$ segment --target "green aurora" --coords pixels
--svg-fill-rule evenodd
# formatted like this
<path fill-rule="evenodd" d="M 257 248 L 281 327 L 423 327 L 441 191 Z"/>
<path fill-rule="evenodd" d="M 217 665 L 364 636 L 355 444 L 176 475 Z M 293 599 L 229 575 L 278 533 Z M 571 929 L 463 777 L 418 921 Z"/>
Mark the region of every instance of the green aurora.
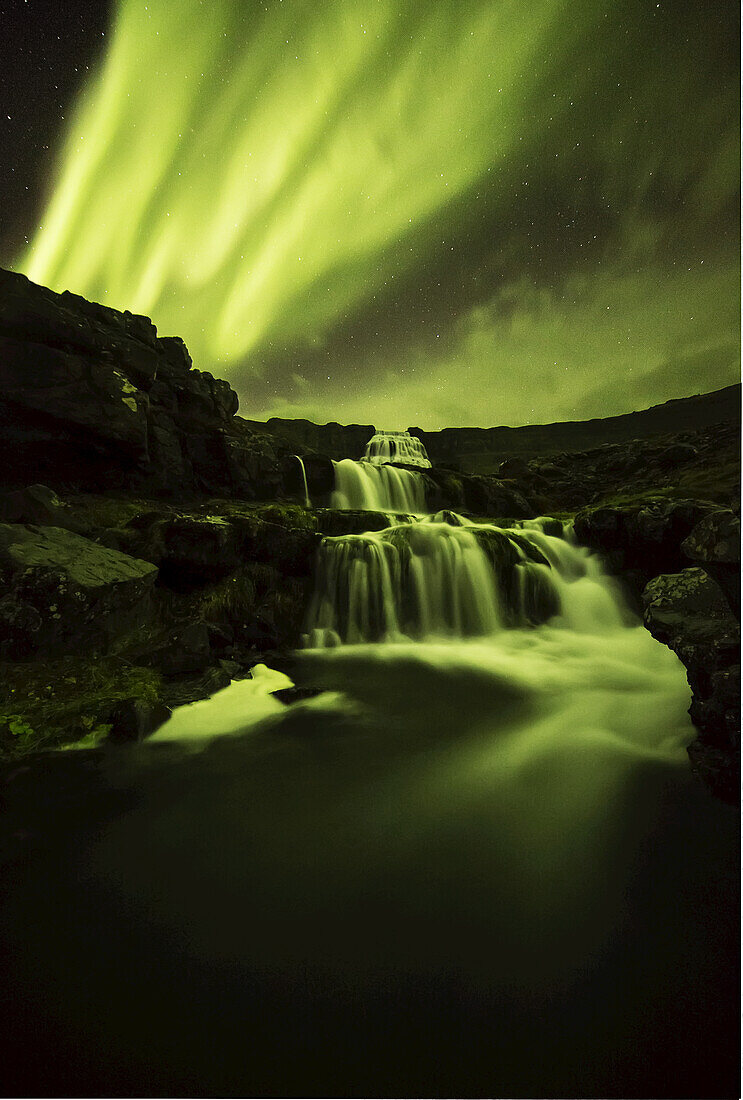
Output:
<path fill-rule="evenodd" d="M 241 397 L 241 413 L 371 422 L 383 427 L 514 424 L 609 415 L 728 384 L 739 377 L 738 130 L 737 7 L 633 0 L 517 3 L 512 0 L 363 0 L 279 0 L 259 4 L 220 0 L 120 0 L 106 55 L 80 98 L 64 139 L 49 200 L 28 250 L 14 265 L 38 282 L 152 316 L 161 332 L 182 334 L 197 366 L 229 379 Z"/>

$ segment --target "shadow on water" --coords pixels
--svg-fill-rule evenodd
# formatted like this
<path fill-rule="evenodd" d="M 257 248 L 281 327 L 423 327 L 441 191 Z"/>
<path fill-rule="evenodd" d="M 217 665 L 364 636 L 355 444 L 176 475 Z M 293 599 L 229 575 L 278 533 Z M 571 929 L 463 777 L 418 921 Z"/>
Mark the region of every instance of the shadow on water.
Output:
<path fill-rule="evenodd" d="M 202 707 L 210 736 L 148 744 L 105 754 L 61 754 L 16 771 L 6 786 L 11 839 L 6 848 L 2 935 L 11 1007 L 5 1013 L 6 1082 L 30 1094 L 441 1096 L 725 1096 L 736 1092 L 736 826 L 733 814 L 692 786 L 683 763 L 685 692 L 667 651 L 656 647 L 667 668 L 626 692 L 627 654 L 597 655 L 589 678 L 549 634 L 526 661 L 528 638 L 512 631 L 499 657 L 480 643 L 338 649 L 300 656 L 296 672 L 328 690 L 310 702 L 260 711 L 258 724 L 245 734 L 214 736 L 233 727 L 238 683 Z"/>

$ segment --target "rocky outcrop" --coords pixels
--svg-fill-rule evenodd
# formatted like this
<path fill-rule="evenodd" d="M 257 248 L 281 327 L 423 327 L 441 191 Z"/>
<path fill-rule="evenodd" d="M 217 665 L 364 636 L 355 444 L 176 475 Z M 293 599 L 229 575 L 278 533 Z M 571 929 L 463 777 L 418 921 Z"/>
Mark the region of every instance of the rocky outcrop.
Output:
<path fill-rule="evenodd" d="M 244 424 L 250 429 L 258 433 L 267 435 L 292 453 L 303 455 L 307 453 L 315 453 L 337 460 L 348 458 L 358 460 L 363 456 L 366 445 L 376 430 L 373 425 L 342 425 L 335 422 L 319 425 L 304 419 L 295 419 L 270 418 L 268 421 L 244 420 Z"/>
<path fill-rule="evenodd" d="M 152 590 L 158 571 L 152 563 L 130 557 L 60 528 L 2 524 L 0 528 L 0 568 L 3 594 L 0 598 L 0 657 L 11 660 L 37 655 L 54 655 L 83 650 L 108 652 L 114 648 L 118 640 L 143 622 L 150 613 Z"/>
<path fill-rule="evenodd" d="M 249 499 L 274 496 L 280 483 L 277 454 L 269 439 L 250 431 L 235 416 L 239 400 L 228 384 L 194 368 L 186 347 L 178 337 L 160 337 L 149 319 L 89 302 L 71 293 L 56 294 L 31 282 L 22 275 L 0 270 L 0 436 L 5 458 L 4 482 L 10 487 L 41 481 L 55 489 L 114 489 L 191 495 L 217 491 L 237 492 Z"/>
<path fill-rule="evenodd" d="M 600 553 L 609 572 L 622 576 L 632 584 L 639 594 L 650 579 L 662 573 L 676 572 L 690 563 L 681 545 L 699 522 L 716 509 L 711 502 L 688 500 L 672 500 L 650 497 L 632 503 L 584 509 L 576 515 L 574 524 L 575 534 L 579 541 Z"/>
<path fill-rule="evenodd" d="M 498 478 L 486 476 L 468 475 L 448 470 L 434 468 L 425 472 L 427 507 L 434 512 L 443 509 L 467 512 L 477 516 L 524 518 L 533 517 L 536 513 L 534 506 L 516 487 Z"/>
<path fill-rule="evenodd" d="M 608 418 L 518 427 L 501 426 L 489 428 L 446 428 L 440 431 L 428 432 L 416 427 L 409 428 L 409 432 L 422 440 L 433 463 L 470 470 L 495 470 L 502 461 L 510 460 L 515 456 L 550 456 L 591 450 L 606 445 L 619 444 L 622 448 L 658 437 L 696 431 L 701 428 L 720 424 L 735 418 L 740 422 L 741 385 L 734 385 L 713 393 L 673 400 L 646 410 Z"/>
<path fill-rule="evenodd" d="M 676 435 L 631 440 L 625 443 L 609 443 L 588 451 L 563 451 L 544 456 L 511 456 L 499 464 L 496 474 L 522 493 L 538 511 L 548 514 L 564 510 L 572 511 L 602 503 L 630 502 L 641 494 L 665 496 L 669 499 L 706 499 L 728 507 L 740 498 L 740 424 L 736 408 L 731 408 L 729 420 L 712 428 L 702 428 Z"/>
<path fill-rule="evenodd" d="M 643 593 L 644 619 L 646 627 L 659 640 L 675 651 L 687 669 L 687 677 L 693 694 L 690 715 L 699 732 L 689 752 L 694 768 L 715 793 L 728 801 L 738 802 L 740 790 L 740 627 L 720 588 L 704 570 L 698 567 L 689 567 L 677 573 L 658 576 L 647 585 Z"/>
<path fill-rule="evenodd" d="M 741 548 L 740 517 L 729 510 L 719 510 L 711 513 L 700 522 L 682 544 L 682 549 L 689 558 L 700 563 L 704 569 L 719 586 L 727 599 L 730 610 L 740 620 L 740 554 Z"/>

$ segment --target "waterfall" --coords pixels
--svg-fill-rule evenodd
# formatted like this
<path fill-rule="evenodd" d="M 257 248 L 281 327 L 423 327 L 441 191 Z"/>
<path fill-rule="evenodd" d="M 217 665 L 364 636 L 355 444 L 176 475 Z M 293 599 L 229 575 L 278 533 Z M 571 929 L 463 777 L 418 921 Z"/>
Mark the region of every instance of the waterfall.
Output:
<path fill-rule="evenodd" d="M 421 522 L 363 534 L 324 538 L 318 552 L 315 592 L 307 615 L 307 646 L 449 637 L 459 638 L 491 635 L 508 628 L 534 626 L 563 611 L 564 619 L 576 627 L 619 625 L 622 613 L 595 560 L 586 551 L 537 527 L 505 529 L 488 524 L 472 524 L 450 513 L 446 522 L 435 516 Z"/>
<path fill-rule="evenodd" d="M 387 465 L 377 465 L 345 459 L 333 463 L 335 470 L 335 488 L 331 500 L 332 506 L 339 509 L 368 510 L 389 513 L 420 514 L 425 511 L 425 482 L 420 474 Z"/>
<path fill-rule="evenodd" d="M 310 508 L 311 504 L 308 489 L 308 485 L 305 466 L 303 459 L 299 455 L 294 455 L 300 466 L 302 474 L 304 490 L 305 502 L 306 507 Z"/>
<path fill-rule="evenodd" d="M 737 940 L 720 952 L 720 897 L 738 887 L 737 821 L 691 791 L 685 747 L 693 739 L 686 672 L 675 654 L 655 640 L 632 614 L 596 556 L 576 544 L 570 526 L 553 519 L 498 526 L 443 512 L 374 532 L 325 538 L 319 546 L 304 647 L 291 657 L 291 676 L 261 666 L 209 700 L 178 711 L 153 739 L 168 744 L 148 795 L 131 799 L 139 819 L 135 850 L 112 848 L 111 882 L 147 891 L 140 909 L 184 932 L 205 958 L 240 958 L 249 977 L 265 973 L 272 997 L 277 975 L 286 975 L 288 1005 L 305 989 L 301 1020 L 313 1020 L 318 990 L 329 999 L 350 988 L 361 1012 L 338 1011 L 341 1050 L 374 1027 L 364 1082 L 382 1049 L 396 1069 L 412 1044 L 409 1073 L 417 1072 L 421 1034 L 429 1043 L 429 1000 L 435 996 L 433 1035 L 455 1069 L 447 1096 L 639 1095 L 641 1074 L 633 1064 L 617 1087 L 617 1019 L 632 1054 L 640 1018 L 647 1032 L 638 1063 L 664 1039 L 677 1059 L 691 1004 L 704 1003 L 710 1042 L 737 1010 L 733 976 Z M 401 471 L 338 462 L 336 487 L 370 490 Z M 484 1076 L 462 1086 L 461 1066 L 469 1064 L 473 1018 L 481 1032 Z M 587 1021 L 600 1020 L 588 1051 L 601 1076 L 576 1079 L 577 1050 L 583 1058 Z M 415 1007 L 415 1042 L 386 1047 L 393 1029 L 404 1025 Z M 184 756 L 210 747 L 202 766 L 184 763 L 184 783 L 173 781 L 180 743 Z M 413 1079 L 411 1095 L 443 1094 L 436 1065 L 434 1075 Z M 673 1089 L 646 1090 L 648 1095 L 683 1095 L 685 1076 L 678 1072 Z M 277 1014 L 277 1050 L 286 1047 L 286 1011 Z M 274 693 L 293 682 L 301 693 L 286 705 Z M 534 1059 L 548 1028 L 553 1029 L 548 1059 Z M 570 1041 L 558 1085 L 554 1074 L 568 1034 Z M 399 1082 L 388 1080 L 371 1091 L 392 1096 Z M 510 1028 L 516 1013 L 523 1022 L 515 1040 Z M 394 974 L 412 985 L 390 990 Z"/>

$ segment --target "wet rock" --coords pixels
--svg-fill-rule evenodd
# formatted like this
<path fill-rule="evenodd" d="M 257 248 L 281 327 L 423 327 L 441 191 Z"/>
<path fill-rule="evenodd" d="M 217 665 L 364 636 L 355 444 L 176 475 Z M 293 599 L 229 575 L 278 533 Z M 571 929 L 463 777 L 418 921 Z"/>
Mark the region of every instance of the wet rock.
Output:
<path fill-rule="evenodd" d="M 721 588 L 733 613 L 740 619 L 740 518 L 729 510 L 719 510 L 708 515 L 696 526 L 682 544 L 683 551 L 691 559 L 700 563 L 705 570 Z"/>
<path fill-rule="evenodd" d="M 703 656 L 707 665 L 719 666 L 731 663 L 735 659 L 739 642 L 739 627 L 717 585 L 700 567 L 685 568 L 678 573 L 660 575 L 650 581 L 643 592 L 644 622 L 653 635 L 676 651 L 682 659 L 692 652 Z"/>
<path fill-rule="evenodd" d="M 329 509 L 316 512 L 319 533 L 325 536 L 340 536 L 348 534 L 360 534 L 370 531 L 376 531 L 385 529 L 390 526 L 390 519 L 387 513 L 356 510 L 343 510 Z"/>
<path fill-rule="evenodd" d="M 114 742 L 123 742 L 140 741 L 155 731 L 166 722 L 172 712 L 170 708 L 160 701 L 152 702 L 136 698 L 118 701 L 105 717 L 111 728 L 108 738 Z"/>
<path fill-rule="evenodd" d="M 584 509 L 575 517 L 575 533 L 579 541 L 605 556 L 615 572 L 634 572 L 645 581 L 661 573 L 676 572 L 688 564 L 688 559 L 681 547 L 683 541 L 703 518 L 715 509 L 715 505 L 705 501 L 650 499 L 636 503 Z"/>
<path fill-rule="evenodd" d="M 185 676 L 165 684 L 163 688 L 163 698 L 170 708 L 189 704 L 209 697 L 216 692 L 228 686 L 231 681 L 229 673 L 223 668 L 219 666 L 212 666 L 197 676 Z"/>
<path fill-rule="evenodd" d="M 311 504 L 316 507 L 328 505 L 335 485 L 335 470 L 331 459 L 323 455 L 303 455 L 302 459 L 307 481 L 307 489 Z M 297 455 L 285 454 L 280 460 L 282 494 L 292 496 L 303 503 L 305 490 L 301 467 Z"/>
<path fill-rule="evenodd" d="M 205 622 L 192 622 L 171 631 L 166 642 L 148 653 L 145 658 L 146 663 L 157 669 L 165 676 L 173 677 L 189 673 L 201 672 L 212 663 L 209 631 Z"/>
<path fill-rule="evenodd" d="M 717 796 L 729 799 L 733 791 L 738 799 L 740 776 L 740 628 L 719 587 L 702 568 L 686 568 L 677 574 L 658 576 L 647 585 L 643 594 L 644 620 L 649 631 L 675 651 L 687 669 L 687 676 L 693 695 L 689 713 L 700 734 L 689 752 L 694 768 Z"/>

